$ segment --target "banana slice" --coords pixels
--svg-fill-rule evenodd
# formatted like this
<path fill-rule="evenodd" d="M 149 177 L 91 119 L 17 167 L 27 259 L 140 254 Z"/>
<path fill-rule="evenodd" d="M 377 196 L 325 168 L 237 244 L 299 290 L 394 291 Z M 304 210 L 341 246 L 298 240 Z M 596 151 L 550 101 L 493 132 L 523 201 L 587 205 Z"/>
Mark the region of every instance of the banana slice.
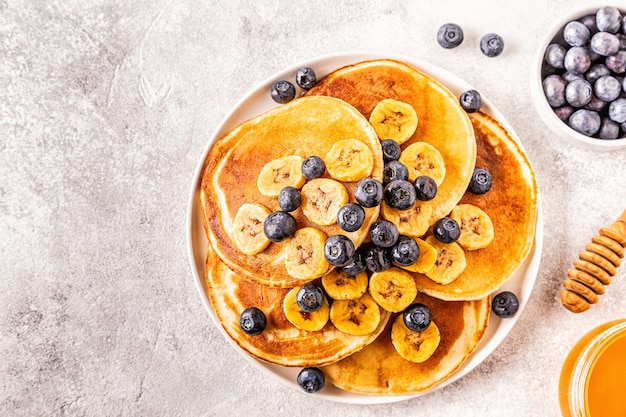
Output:
<path fill-rule="evenodd" d="M 381 318 L 381 314 L 380 307 L 368 293 L 355 300 L 334 300 L 330 309 L 330 319 L 337 329 L 343 332 L 351 335 L 360 336 L 366 335 L 371 333 L 377 328 Z"/>
<path fill-rule="evenodd" d="M 402 210 L 390 207 L 384 200 L 381 205 L 381 214 L 384 219 L 390 221 L 395 224 L 400 234 L 415 237 L 421 237 L 426 233 L 430 225 L 429 223 L 432 212 L 432 205 L 416 201 L 409 209 Z"/>
<path fill-rule="evenodd" d="M 437 258 L 433 267 L 425 271 L 425 275 L 432 280 L 440 284 L 445 285 L 455 280 L 466 268 L 466 259 L 464 251 L 460 245 L 455 242 L 447 244 L 437 240 L 434 236 L 430 235 L 424 240 L 436 249 L 437 253 Z"/>
<path fill-rule="evenodd" d="M 394 99 L 383 99 L 375 106 L 370 115 L 369 121 L 372 126 L 381 140 L 388 139 L 392 139 L 399 144 L 406 142 L 415 132 L 418 124 L 418 117 L 416 111 L 410 104 Z"/>
<path fill-rule="evenodd" d="M 285 265 L 288 274 L 293 277 L 299 279 L 313 279 L 321 276 L 327 271 L 330 266 L 324 255 L 324 246 L 327 236 L 323 231 L 312 227 L 304 227 L 296 231 L 294 236 L 286 242 Z"/>
<path fill-rule="evenodd" d="M 349 196 L 345 186 L 337 181 L 329 178 L 319 178 L 308 181 L 302 188 L 301 193 L 301 208 L 304 215 L 311 221 L 319 225 L 330 225 L 337 222 L 337 214 L 340 208 L 348 202 Z"/>
<path fill-rule="evenodd" d="M 303 158 L 296 155 L 292 155 L 273 160 L 264 165 L 259 174 L 257 181 L 257 186 L 261 194 L 266 196 L 277 197 L 281 189 L 287 186 L 291 186 L 298 189 L 303 186 L 306 180 L 302 173 L 302 166 Z"/>
<path fill-rule="evenodd" d="M 409 272 L 396 267 L 392 267 L 384 271 L 373 273 L 370 277 L 368 292 L 380 307 L 390 312 L 398 312 L 403 310 L 413 302 L 417 294 L 417 287 L 414 278 Z"/>
<path fill-rule="evenodd" d="M 413 272 L 423 273 L 432 268 L 437 260 L 437 251 L 434 246 L 419 238 L 414 238 L 420 250 L 420 254 L 416 262 L 411 265 L 405 266 L 398 266 L 401 268 Z"/>
<path fill-rule="evenodd" d="M 283 310 L 286 317 L 294 326 L 300 329 L 310 331 L 317 331 L 322 329 L 328 321 L 330 314 L 330 307 L 328 301 L 324 298 L 322 306 L 317 310 L 313 312 L 305 312 L 299 307 L 296 301 L 296 295 L 301 286 L 298 286 L 291 289 L 285 296 L 283 303 Z"/>
<path fill-rule="evenodd" d="M 439 345 L 441 337 L 439 329 L 433 321 L 424 331 L 418 332 L 411 330 L 404 324 L 403 315 L 399 314 L 395 319 L 392 325 L 391 334 L 392 343 L 399 355 L 403 358 L 411 362 L 420 363 L 424 362 L 430 358 L 436 350 Z"/>
<path fill-rule="evenodd" d="M 450 217 L 456 221 L 459 225 L 461 230 L 460 236 L 457 242 L 460 246 L 467 250 L 475 250 L 487 247 L 492 241 L 494 237 L 494 227 L 489 215 L 477 206 L 470 204 L 459 204 L 451 212 Z"/>
<path fill-rule="evenodd" d="M 322 277 L 322 285 L 329 296 L 335 300 L 352 300 L 360 298 L 367 291 L 368 283 L 368 277 L 365 271 L 353 276 L 348 274 L 339 268 L 336 268 L 331 271 Z"/>
<path fill-rule="evenodd" d="M 341 181 L 357 181 L 370 175 L 374 166 L 374 158 L 371 149 L 364 143 L 356 139 L 344 139 L 335 142 L 325 156 L 324 161 L 328 172 L 332 178 Z"/>
<path fill-rule="evenodd" d="M 403 150 L 400 156 L 399 161 L 407 167 L 409 175 L 409 181 L 413 182 L 418 176 L 424 175 L 433 178 L 438 187 L 441 185 L 445 177 L 446 170 L 445 163 L 441 154 L 435 147 L 425 142 L 417 142 L 410 145 Z"/>
<path fill-rule="evenodd" d="M 269 209 L 259 204 L 253 203 L 244 203 L 238 210 L 233 221 L 232 234 L 232 238 L 235 245 L 242 253 L 249 255 L 254 255 L 260 253 L 269 245 L 270 241 L 264 233 L 264 222 L 266 217 L 271 213 Z"/>

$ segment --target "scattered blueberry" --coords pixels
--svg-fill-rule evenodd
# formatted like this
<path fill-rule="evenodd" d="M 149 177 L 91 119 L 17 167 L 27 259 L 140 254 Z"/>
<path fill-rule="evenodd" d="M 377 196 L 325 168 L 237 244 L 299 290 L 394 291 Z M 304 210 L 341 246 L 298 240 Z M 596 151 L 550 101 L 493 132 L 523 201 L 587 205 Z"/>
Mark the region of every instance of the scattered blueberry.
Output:
<path fill-rule="evenodd" d="M 408 180 L 408 170 L 406 166 L 402 163 L 397 160 L 393 160 L 388 162 L 384 165 L 383 172 L 383 185 L 387 185 L 389 182 L 397 180 Z"/>
<path fill-rule="evenodd" d="M 313 179 L 317 178 L 322 177 L 325 171 L 325 163 L 320 157 L 316 156 L 309 156 L 303 161 L 301 169 L 303 176 L 307 179 Z"/>
<path fill-rule="evenodd" d="M 487 192 L 491 189 L 492 185 L 492 177 L 489 171 L 484 168 L 479 168 L 474 169 L 468 188 L 471 193 L 476 194 L 483 194 Z"/>
<path fill-rule="evenodd" d="M 296 294 L 296 302 L 302 311 L 310 313 L 318 310 L 322 307 L 324 300 L 324 295 L 322 290 L 319 286 L 312 283 L 307 283 L 300 288 Z"/>
<path fill-rule="evenodd" d="M 428 176 L 418 176 L 413 182 L 416 192 L 416 199 L 422 201 L 430 201 L 437 195 L 438 187 L 434 179 Z"/>
<path fill-rule="evenodd" d="M 390 256 L 393 263 L 402 266 L 409 266 L 416 262 L 420 254 L 420 250 L 414 238 L 410 236 L 401 235 L 395 244 L 390 248 Z"/>
<path fill-rule="evenodd" d="M 267 216 L 264 222 L 264 233 L 269 240 L 273 242 L 280 242 L 294 235 L 296 230 L 296 220 L 292 215 L 284 211 L 276 211 Z"/>
<path fill-rule="evenodd" d="M 241 328 L 243 332 L 249 335 L 257 335 L 263 332 L 267 325 L 267 320 L 265 315 L 262 310 L 256 307 L 248 307 L 241 312 L 239 323 Z"/>
<path fill-rule="evenodd" d="M 599 131 L 601 122 L 601 117 L 597 112 L 585 109 L 579 109 L 572 114 L 569 119 L 569 126 L 578 132 L 585 135 L 590 137 L 594 135 Z"/>
<path fill-rule="evenodd" d="M 354 192 L 354 196 L 358 203 L 367 208 L 376 207 L 383 201 L 383 185 L 378 180 L 371 178 L 364 178 L 358 182 Z"/>
<path fill-rule="evenodd" d="M 298 70 L 295 77 L 297 85 L 306 90 L 310 89 L 317 83 L 316 75 L 313 69 L 309 67 L 303 67 Z"/>
<path fill-rule="evenodd" d="M 391 139 L 386 139 L 381 141 L 381 144 L 384 162 L 386 163 L 393 160 L 398 160 L 401 154 L 401 149 L 399 144 L 395 140 Z"/>
<path fill-rule="evenodd" d="M 366 250 L 364 256 L 367 269 L 372 272 L 380 272 L 390 268 L 391 264 L 391 260 L 387 249 L 385 248 L 374 245 L 370 245 Z"/>
<path fill-rule="evenodd" d="M 406 327 L 413 331 L 420 332 L 426 330 L 430 326 L 432 319 L 432 315 L 430 309 L 426 305 L 419 303 L 414 303 L 405 309 L 403 313 L 403 320 Z"/>
<path fill-rule="evenodd" d="M 443 243 L 452 243 L 458 240 L 460 236 L 460 227 L 458 223 L 454 220 L 448 217 L 443 217 L 436 222 L 433 227 L 433 231 L 434 237 L 438 240 Z"/>
<path fill-rule="evenodd" d="M 509 291 L 503 291 L 494 296 L 492 302 L 492 310 L 498 317 L 505 318 L 509 318 L 515 315 L 519 308 L 519 302 L 517 296 L 513 293 Z"/>
<path fill-rule="evenodd" d="M 367 265 L 366 264 L 363 247 L 359 247 L 356 251 L 351 262 L 343 267 L 340 268 L 346 273 L 353 276 L 358 274 L 366 270 Z"/>
<path fill-rule="evenodd" d="M 297 379 L 297 383 L 305 392 L 310 393 L 314 393 L 320 390 L 324 387 L 325 383 L 325 376 L 322 370 L 316 367 L 306 367 L 301 370 L 298 374 Z"/>
<path fill-rule="evenodd" d="M 296 91 L 294 85 L 288 81 L 284 80 L 281 80 L 274 83 L 271 88 L 270 91 L 271 98 L 277 103 L 282 104 L 286 103 L 294 99 Z"/>
<path fill-rule="evenodd" d="M 590 38 L 590 32 L 588 28 L 582 23 L 578 21 L 572 21 L 567 23 L 563 31 L 564 40 L 571 46 L 582 46 L 586 44 Z"/>
<path fill-rule="evenodd" d="M 355 253 L 355 247 L 352 241 L 346 236 L 337 234 L 330 236 L 327 239 L 324 246 L 324 254 L 327 260 L 331 265 L 341 267 L 348 265 L 352 260 Z"/>
<path fill-rule="evenodd" d="M 476 112 L 481 108 L 482 104 L 482 98 L 480 94 L 477 90 L 472 89 L 464 92 L 460 95 L 459 102 L 462 108 L 468 113 Z"/>
<path fill-rule="evenodd" d="M 411 207 L 415 203 L 416 197 L 416 191 L 414 186 L 408 180 L 395 180 L 388 183 L 384 189 L 384 201 L 391 207 L 401 210 L 405 210 Z"/>
<path fill-rule="evenodd" d="M 437 33 L 436 39 L 440 46 L 447 49 L 451 49 L 459 46 L 463 42 L 464 38 L 463 30 L 459 25 L 452 23 L 446 23 L 440 27 Z"/>
<path fill-rule="evenodd" d="M 379 247 L 388 248 L 394 245 L 397 241 L 399 237 L 399 233 L 397 228 L 395 224 L 390 221 L 386 220 L 379 220 L 372 224 L 370 230 L 370 234 L 371 242 L 375 245 Z"/>
<path fill-rule="evenodd" d="M 278 198 L 278 203 L 282 211 L 291 212 L 297 209 L 301 204 L 301 194 L 299 190 L 294 187 L 286 186 L 280 192 Z"/>
<path fill-rule="evenodd" d="M 568 83 L 565 89 L 565 95 L 567 103 L 574 107 L 582 107 L 586 105 L 590 102 L 592 98 L 593 90 L 592 86 L 589 82 L 582 78 L 580 78 Z"/>
<path fill-rule="evenodd" d="M 349 232 L 353 232 L 358 230 L 362 225 L 364 221 L 365 217 L 365 212 L 362 206 L 358 204 L 354 203 L 349 203 L 339 208 L 337 215 L 337 220 L 339 227 L 345 231 Z"/>
<path fill-rule="evenodd" d="M 499 55 L 503 52 L 504 46 L 504 42 L 503 38 L 499 35 L 494 33 L 488 33 L 481 38 L 480 43 L 480 49 L 483 54 L 488 57 L 495 57 Z"/>

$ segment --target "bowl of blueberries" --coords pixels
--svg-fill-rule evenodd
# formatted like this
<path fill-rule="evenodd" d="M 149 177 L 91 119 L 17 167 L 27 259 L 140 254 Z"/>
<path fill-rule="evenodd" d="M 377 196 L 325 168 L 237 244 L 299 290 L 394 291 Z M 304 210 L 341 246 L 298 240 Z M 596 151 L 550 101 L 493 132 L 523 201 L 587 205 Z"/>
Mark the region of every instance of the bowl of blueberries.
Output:
<path fill-rule="evenodd" d="M 578 10 L 563 17 L 546 34 L 538 49 L 533 68 L 531 92 L 540 117 L 558 136 L 607 150 L 626 147 L 626 10 L 610 6 L 600 6 Z"/>

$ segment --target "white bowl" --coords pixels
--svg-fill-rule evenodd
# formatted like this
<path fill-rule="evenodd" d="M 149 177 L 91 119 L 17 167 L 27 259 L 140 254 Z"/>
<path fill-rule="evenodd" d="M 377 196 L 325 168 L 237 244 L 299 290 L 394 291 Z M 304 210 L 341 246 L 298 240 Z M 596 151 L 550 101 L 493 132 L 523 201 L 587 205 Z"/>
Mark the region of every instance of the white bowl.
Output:
<path fill-rule="evenodd" d="M 596 149 L 612 150 L 620 148 L 626 147 L 626 138 L 612 139 L 602 139 L 589 137 L 578 132 L 571 128 L 556 115 L 547 100 L 544 94 L 542 84 L 543 79 L 542 69 L 544 65 L 544 57 L 545 51 L 548 45 L 555 41 L 563 43 L 562 31 L 564 27 L 568 22 L 579 19 L 587 15 L 596 13 L 598 9 L 609 4 L 604 3 L 593 7 L 587 7 L 575 10 L 556 21 L 543 38 L 537 50 L 532 66 L 532 70 L 530 79 L 531 85 L 531 95 L 537 111 L 539 115 L 546 125 L 560 138 L 577 143 L 590 146 Z M 626 11 L 622 8 L 618 8 L 624 17 Z"/>

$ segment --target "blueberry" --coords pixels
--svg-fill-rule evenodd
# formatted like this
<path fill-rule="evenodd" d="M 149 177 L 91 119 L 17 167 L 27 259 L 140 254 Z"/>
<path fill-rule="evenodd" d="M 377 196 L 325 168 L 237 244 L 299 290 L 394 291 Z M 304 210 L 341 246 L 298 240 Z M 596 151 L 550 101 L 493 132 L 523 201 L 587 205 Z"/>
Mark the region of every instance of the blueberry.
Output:
<path fill-rule="evenodd" d="M 317 83 L 316 75 L 313 69 L 309 67 L 303 67 L 298 70 L 295 77 L 297 85 L 306 90 L 310 89 Z"/>
<path fill-rule="evenodd" d="M 358 230 L 362 225 L 364 221 L 365 217 L 365 212 L 362 206 L 358 204 L 354 203 L 349 203 L 339 208 L 337 215 L 337 220 L 339 227 L 345 231 L 349 232 L 353 232 Z"/>
<path fill-rule="evenodd" d="M 366 270 L 367 265 L 365 259 L 364 250 L 362 246 L 356 250 L 352 260 L 350 263 L 343 267 L 341 267 L 342 271 L 348 274 L 353 276 L 358 274 Z"/>
<path fill-rule="evenodd" d="M 614 34 L 606 32 L 598 32 L 591 38 L 590 45 L 591 50 L 602 56 L 609 56 L 614 54 L 618 52 L 620 48 L 620 41 L 618 37 Z"/>
<path fill-rule="evenodd" d="M 367 208 L 376 207 L 383 201 L 383 185 L 378 180 L 371 178 L 364 178 L 358 182 L 354 192 L 354 196 L 358 203 Z"/>
<path fill-rule="evenodd" d="M 594 84 L 599 78 L 603 76 L 610 75 L 610 70 L 603 64 L 593 64 L 585 74 L 585 79 L 591 83 Z"/>
<path fill-rule="evenodd" d="M 542 82 L 544 93 L 548 102 L 551 107 L 558 107 L 562 106 L 566 103 L 565 96 L 565 89 L 568 83 L 559 75 L 553 74 L 546 77 Z"/>
<path fill-rule="evenodd" d="M 297 383 L 305 392 L 310 393 L 314 393 L 320 390 L 324 387 L 325 383 L 325 376 L 322 370 L 316 367 L 306 367 L 301 370 L 298 374 L 297 379 Z"/>
<path fill-rule="evenodd" d="M 492 302 L 492 310 L 498 317 L 505 318 L 509 318 L 515 315 L 519 308 L 519 302 L 517 296 L 513 293 L 509 291 L 503 291 L 494 296 Z"/>
<path fill-rule="evenodd" d="M 575 107 L 583 107 L 591 101 L 592 97 L 593 89 L 590 83 L 584 79 L 581 78 L 568 83 L 566 87 L 565 92 L 566 101 L 571 105 Z"/>
<path fill-rule="evenodd" d="M 452 243 L 458 240 L 460 236 L 460 226 L 456 221 L 451 218 L 447 217 L 443 217 L 436 222 L 433 227 L 433 231 L 434 237 L 438 240 L 443 243 Z"/>
<path fill-rule="evenodd" d="M 597 97 L 605 102 L 609 102 L 614 100 L 618 98 L 622 90 L 622 87 L 619 81 L 614 77 L 610 75 L 606 75 L 601 77 L 595 82 L 594 87 L 594 92 Z"/>
<path fill-rule="evenodd" d="M 430 201 L 437 195 L 438 187 L 434 179 L 428 176 L 418 176 L 413 183 L 416 191 L 416 199 L 422 201 Z"/>
<path fill-rule="evenodd" d="M 264 233 L 269 240 L 273 242 L 280 242 L 294 235 L 296 230 L 296 220 L 292 215 L 284 211 L 276 211 L 267 216 L 264 222 Z"/>
<path fill-rule="evenodd" d="M 397 241 L 399 237 L 399 233 L 397 228 L 395 224 L 390 221 L 386 220 L 379 220 L 372 224 L 370 230 L 370 234 L 371 242 L 375 245 L 379 247 L 388 248 L 394 245 Z"/>
<path fill-rule="evenodd" d="M 403 313 L 403 320 L 406 327 L 413 331 L 420 332 L 426 330 L 430 326 L 432 319 L 432 315 L 430 309 L 425 305 L 421 303 L 414 303 L 405 309 Z"/>
<path fill-rule="evenodd" d="M 606 32 L 615 33 L 620 29 L 622 17 L 619 10 L 612 6 L 606 6 L 600 8 L 596 13 L 596 24 L 599 31 Z"/>
<path fill-rule="evenodd" d="M 617 74 L 622 74 L 626 72 L 626 51 L 620 50 L 615 54 L 606 58 L 605 65 L 612 71 Z"/>
<path fill-rule="evenodd" d="M 302 311 L 309 313 L 314 312 L 318 310 L 322 307 L 324 300 L 324 295 L 322 290 L 319 286 L 312 283 L 307 283 L 300 288 L 296 294 L 296 302 Z"/>
<path fill-rule="evenodd" d="M 591 57 L 589 51 L 586 47 L 580 46 L 576 46 L 570 48 L 566 53 L 564 60 L 564 68 L 568 71 L 572 73 L 579 74 L 583 74 L 590 68 L 591 64 Z"/>
<path fill-rule="evenodd" d="M 352 241 L 347 236 L 341 235 L 332 235 L 327 238 L 324 247 L 324 254 L 327 260 L 331 265 L 341 267 L 348 265 L 352 260 L 355 253 L 355 247 Z"/>
<path fill-rule="evenodd" d="M 262 310 L 256 307 L 248 307 L 241 312 L 239 323 L 241 328 L 243 332 L 249 335 L 257 335 L 263 332 L 267 325 L 267 320 L 265 315 Z"/>
<path fill-rule="evenodd" d="M 600 130 L 598 132 L 598 138 L 603 139 L 616 139 L 619 137 L 620 125 L 607 117 L 602 118 Z"/>
<path fill-rule="evenodd" d="M 409 266 L 416 262 L 420 254 L 420 250 L 414 238 L 409 236 L 400 235 L 396 243 L 391 248 L 389 253 L 392 261 L 394 263 L 401 266 Z"/>
<path fill-rule="evenodd" d="M 436 39 L 440 46 L 447 49 L 451 49 L 459 46 L 463 42 L 464 38 L 463 30 L 459 25 L 452 23 L 446 23 L 440 27 L 437 33 Z"/>
<path fill-rule="evenodd" d="M 472 175 L 468 188 L 471 193 L 476 194 L 483 194 L 487 192 L 491 189 L 492 185 L 492 177 L 489 171 L 483 168 L 475 168 Z"/>
<path fill-rule="evenodd" d="M 325 163 L 320 157 L 316 156 L 310 156 L 304 160 L 301 168 L 303 176 L 307 179 L 313 179 L 317 178 L 322 177 L 325 171 Z"/>
<path fill-rule="evenodd" d="M 558 43 L 553 43 L 547 46 L 544 56 L 544 59 L 546 63 L 554 68 L 564 68 L 564 59 L 566 52 L 566 48 Z"/>
<path fill-rule="evenodd" d="M 395 140 L 391 139 L 386 139 L 381 141 L 381 144 L 384 162 L 386 163 L 393 160 L 398 160 L 401 154 L 401 149 L 399 144 Z"/>
<path fill-rule="evenodd" d="M 574 111 L 574 107 L 567 105 L 565 105 L 554 109 L 555 114 L 564 122 L 568 123 L 567 122 L 569 118 Z M 588 106 L 592 104 L 594 101 L 593 97 L 592 100 L 588 105 Z"/>
<path fill-rule="evenodd" d="M 476 112 L 481 108 L 482 104 L 482 98 L 480 94 L 477 90 L 472 89 L 462 93 L 459 98 L 459 102 L 462 108 L 468 113 Z"/>
<path fill-rule="evenodd" d="M 590 32 L 588 28 L 582 23 L 578 21 L 571 21 L 564 27 L 563 31 L 563 35 L 564 39 L 569 45 L 574 46 L 583 46 L 589 41 L 590 37 Z"/>
<path fill-rule="evenodd" d="M 416 191 L 414 186 L 408 180 L 394 180 L 387 184 L 384 190 L 384 198 L 386 203 L 391 207 L 401 210 L 405 210 L 411 207 L 415 203 L 416 197 Z"/>
<path fill-rule="evenodd" d="M 364 256 L 367 269 L 372 272 L 380 272 L 386 270 L 391 267 L 391 260 L 388 253 L 388 249 L 374 245 L 370 245 L 366 250 Z"/>
<path fill-rule="evenodd" d="M 294 99 L 296 91 L 294 85 L 288 81 L 284 80 L 281 80 L 274 83 L 271 88 L 270 91 L 271 98 L 277 103 L 282 104 L 286 103 Z"/>
<path fill-rule="evenodd" d="M 387 185 L 389 182 L 397 180 L 408 180 L 408 170 L 406 166 L 402 163 L 396 160 L 388 161 L 384 166 L 383 171 L 383 185 Z"/>
<path fill-rule="evenodd" d="M 578 132 L 587 136 L 592 136 L 598 132 L 601 123 L 601 119 L 598 113 L 594 111 L 585 109 L 579 109 L 573 113 L 570 117 L 568 122 L 569 126 Z"/>
<path fill-rule="evenodd" d="M 278 203 L 282 211 L 291 212 L 297 209 L 301 204 L 301 194 L 299 190 L 295 188 L 290 186 L 285 186 L 280 192 L 278 198 Z"/>
<path fill-rule="evenodd" d="M 589 30 L 592 35 L 599 31 L 598 30 L 596 22 L 596 15 L 594 14 L 588 14 L 590 15 L 586 15 L 579 19 L 579 21 L 585 25 Z"/>
<path fill-rule="evenodd" d="M 483 54 L 488 57 L 495 57 L 499 55 L 503 52 L 504 46 L 504 41 L 502 37 L 497 34 L 493 33 L 488 33 L 481 38 L 480 43 L 480 49 Z"/>
<path fill-rule="evenodd" d="M 619 98 L 611 103 L 609 106 L 608 113 L 610 119 L 620 124 L 626 122 L 626 98 Z"/>
<path fill-rule="evenodd" d="M 599 98 L 594 94 L 591 100 L 584 108 L 590 110 L 598 112 L 600 112 L 606 107 L 607 103 L 607 102 Z"/>

